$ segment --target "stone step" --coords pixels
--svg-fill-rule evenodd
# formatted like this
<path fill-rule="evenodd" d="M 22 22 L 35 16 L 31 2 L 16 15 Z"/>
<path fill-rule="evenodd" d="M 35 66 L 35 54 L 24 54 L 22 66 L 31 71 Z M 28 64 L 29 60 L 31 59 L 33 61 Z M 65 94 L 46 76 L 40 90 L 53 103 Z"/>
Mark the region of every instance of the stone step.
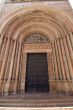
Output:
<path fill-rule="evenodd" d="M 49 102 L 43 103 L 44 102 L 38 103 L 40 102 L 36 103 L 35 102 L 33 103 L 28 103 L 30 102 L 26 103 L 22 102 L 24 103 L 20 102 L 22 103 L 12 103 L 14 102 L 10 103 L 6 102 L 8 103 L 0 103 L 0 107 L 67 107 L 68 105 L 68 107 L 73 105 L 73 102 L 64 102 L 60 103 L 62 102 L 58 103 L 59 102 L 51 103 L 47 103 Z"/>
<path fill-rule="evenodd" d="M 55 95 L 51 94 L 15 94 L 17 95 L 13 95 L 5 97 L 0 97 L 0 106 L 2 107 L 6 106 L 4 107 L 58 107 L 69 106 L 73 106 L 73 96 L 68 95 L 54 94 Z"/>

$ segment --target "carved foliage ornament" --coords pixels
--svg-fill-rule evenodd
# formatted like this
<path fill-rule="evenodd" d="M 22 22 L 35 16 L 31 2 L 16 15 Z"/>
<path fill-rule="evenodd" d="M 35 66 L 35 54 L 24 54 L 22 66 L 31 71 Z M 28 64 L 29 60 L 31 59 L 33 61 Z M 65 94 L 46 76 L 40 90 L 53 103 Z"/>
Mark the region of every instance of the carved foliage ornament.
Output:
<path fill-rule="evenodd" d="M 27 43 L 50 43 L 50 42 L 47 36 L 46 36 L 41 33 L 33 33 L 31 34 L 25 38 L 24 42 Z"/>

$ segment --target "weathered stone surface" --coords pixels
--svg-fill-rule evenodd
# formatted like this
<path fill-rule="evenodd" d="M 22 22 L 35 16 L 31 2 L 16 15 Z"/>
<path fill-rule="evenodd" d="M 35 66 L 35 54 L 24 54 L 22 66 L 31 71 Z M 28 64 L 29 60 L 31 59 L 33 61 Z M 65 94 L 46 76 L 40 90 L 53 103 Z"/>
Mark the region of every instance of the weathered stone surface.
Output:
<path fill-rule="evenodd" d="M 26 73 L 27 59 L 27 53 L 47 53 L 48 73 L 49 77 L 50 89 L 50 93 L 56 93 L 67 94 L 72 95 L 73 93 L 73 17 L 71 8 L 68 1 L 50 1 L 40 3 L 42 2 L 30 3 L 24 3 L 18 4 L 20 3 L 10 4 L 5 4 L 5 6 L 2 11 L 2 15 L 0 21 L 0 69 L 0 94 L 4 96 L 12 94 L 23 93 L 25 93 Z M 37 33 L 42 33 L 40 34 Z"/>

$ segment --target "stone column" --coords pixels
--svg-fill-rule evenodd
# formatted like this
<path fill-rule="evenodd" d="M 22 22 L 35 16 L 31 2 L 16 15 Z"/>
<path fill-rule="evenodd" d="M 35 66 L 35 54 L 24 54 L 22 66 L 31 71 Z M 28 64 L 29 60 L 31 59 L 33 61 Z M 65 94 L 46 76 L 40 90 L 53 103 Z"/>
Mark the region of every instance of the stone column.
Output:
<path fill-rule="evenodd" d="M 27 53 L 21 53 L 23 54 L 22 61 L 22 70 L 21 77 L 21 81 L 20 88 L 21 92 L 25 92 L 25 88 L 26 78 L 26 69 L 27 57 Z"/>
<path fill-rule="evenodd" d="M 57 43 L 59 54 L 61 66 L 62 71 L 61 72 L 61 73 L 63 77 L 61 81 L 63 89 L 63 92 L 65 92 L 66 88 L 65 84 L 66 84 L 65 80 L 66 82 L 66 77 L 65 73 L 66 75 L 65 71 L 63 59 L 61 49 L 60 45 L 60 41 L 58 40 L 57 39 Z"/>
<path fill-rule="evenodd" d="M 71 59 L 72 65 L 73 67 L 73 51 L 71 43 L 70 38 L 69 36 L 66 36 L 66 39 L 69 50 L 70 57 Z"/>
<path fill-rule="evenodd" d="M 63 89 L 61 81 L 62 79 L 61 66 L 59 55 L 58 49 L 57 46 L 57 42 L 56 40 L 54 45 L 55 45 L 56 57 L 57 61 L 58 73 L 58 77 L 59 75 L 58 80 L 58 90 L 59 92 L 63 92 Z"/>
<path fill-rule="evenodd" d="M 60 46 L 62 54 L 62 56 L 64 64 L 65 74 L 66 72 L 65 76 L 66 74 L 66 80 L 64 81 L 65 89 L 66 87 L 65 92 L 69 92 L 69 86 L 67 80 L 70 80 L 70 76 L 68 66 L 66 56 L 63 43 L 63 39 L 60 39 Z"/>
<path fill-rule="evenodd" d="M 56 91 L 56 86 L 54 80 L 54 75 L 53 71 L 54 73 L 53 68 L 52 56 L 52 52 L 48 52 L 47 55 L 48 67 L 48 74 L 49 80 L 48 81 L 50 85 L 50 93 L 52 93 Z"/>
<path fill-rule="evenodd" d="M 0 52 L 1 54 L 1 50 L 3 42 L 4 36 L 1 35 L 0 42 Z"/>
<path fill-rule="evenodd" d="M 5 52 L 6 44 L 7 38 L 5 36 L 3 43 L 0 54 L 0 60 L 1 60 L 4 54 L 3 52 Z"/>
<path fill-rule="evenodd" d="M 59 79 L 58 67 L 57 64 L 56 51 L 55 50 L 54 41 L 52 44 L 53 56 L 54 68 L 54 78 L 55 76 L 54 81 L 56 86 L 55 90 L 56 88 L 56 92 L 58 92 L 59 88 L 58 84 L 59 85 L 58 81 Z"/>
<path fill-rule="evenodd" d="M 66 36 L 67 43 L 69 51 L 70 59 L 71 57 L 72 66 L 73 68 L 73 51 L 70 39 L 70 36 Z M 72 88 L 73 83 L 73 79 L 69 82 L 70 90 L 71 88 L 70 93 L 72 93 L 73 95 L 73 86 Z"/>
<path fill-rule="evenodd" d="M 68 80 L 69 85 L 70 89 L 70 91 L 73 91 L 73 88 L 71 82 L 72 84 L 71 80 L 73 80 L 73 68 L 70 56 L 70 51 L 69 53 L 67 42 L 65 37 L 64 36 L 63 41 L 66 54 L 66 56 L 68 64 L 69 72 L 70 76 L 70 80 Z"/>
<path fill-rule="evenodd" d="M 6 67 L 3 78 L 3 83 L 2 90 L 3 92 L 2 93 L 4 94 L 4 88 L 9 75 L 10 64 L 11 60 L 12 52 L 13 45 L 13 41 L 11 40 L 9 49 L 7 62 L 6 65 Z M 4 48 L 5 48 L 5 47 L 4 46 Z M 4 50 L 5 52 L 5 49 Z"/>
<path fill-rule="evenodd" d="M 16 45 L 16 41 L 15 39 L 14 43 L 12 55 L 10 66 L 8 79 L 5 85 L 4 91 L 5 93 L 3 94 L 7 96 L 9 94 L 8 91 L 9 93 L 9 88 L 11 79 L 13 67 L 15 55 Z"/>
<path fill-rule="evenodd" d="M 71 32 L 70 35 L 70 39 L 72 47 L 73 50 L 73 34 Z"/>
<path fill-rule="evenodd" d="M 8 38 L 6 48 L 4 56 L 3 63 L 1 68 L 0 77 L 0 93 L 2 90 L 2 79 L 4 75 L 5 69 L 7 62 L 8 55 L 10 43 L 10 38 Z"/>
<path fill-rule="evenodd" d="M 67 44 L 66 39 L 64 36 L 63 41 L 66 54 L 66 58 L 67 58 L 69 70 L 71 78 L 72 80 L 73 78 L 73 69 L 72 64 L 69 53 Z"/>
<path fill-rule="evenodd" d="M 16 94 L 17 89 L 18 79 L 19 70 L 20 62 L 21 50 L 21 43 L 19 43 L 18 55 L 17 62 L 16 72 L 14 85 L 13 88 L 13 94 Z"/>
<path fill-rule="evenodd" d="M 6 44 L 7 38 L 5 37 L 1 50 L 0 55 L 0 69 L 1 71 L 2 63 L 3 61 L 6 48 Z"/>

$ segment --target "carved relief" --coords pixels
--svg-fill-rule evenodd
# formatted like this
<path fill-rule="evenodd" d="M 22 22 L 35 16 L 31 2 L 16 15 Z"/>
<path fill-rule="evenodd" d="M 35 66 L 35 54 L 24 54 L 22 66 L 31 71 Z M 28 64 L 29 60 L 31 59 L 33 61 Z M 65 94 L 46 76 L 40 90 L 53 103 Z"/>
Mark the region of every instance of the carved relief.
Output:
<path fill-rule="evenodd" d="M 29 35 L 29 37 L 28 35 L 24 41 L 26 43 L 50 43 L 50 42 L 47 36 L 46 36 L 41 33 L 33 33 Z"/>

